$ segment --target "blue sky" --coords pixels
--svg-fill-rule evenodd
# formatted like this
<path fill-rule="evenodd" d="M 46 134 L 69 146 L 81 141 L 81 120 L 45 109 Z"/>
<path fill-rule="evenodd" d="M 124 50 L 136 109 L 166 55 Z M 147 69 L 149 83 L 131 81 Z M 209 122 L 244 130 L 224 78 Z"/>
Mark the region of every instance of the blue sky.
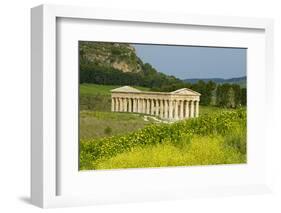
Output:
<path fill-rule="evenodd" d="M 134 44 L 138 56 L 145 62 L 150 64 L 159 71 L 169 75 L 173 75 L 181 79 L 194 78 L 229 78 L 246 76 L 246 49 L 236 48 L 225 48 L 205 47 L 183 46 L 156 45 L 138 44 Z"/>

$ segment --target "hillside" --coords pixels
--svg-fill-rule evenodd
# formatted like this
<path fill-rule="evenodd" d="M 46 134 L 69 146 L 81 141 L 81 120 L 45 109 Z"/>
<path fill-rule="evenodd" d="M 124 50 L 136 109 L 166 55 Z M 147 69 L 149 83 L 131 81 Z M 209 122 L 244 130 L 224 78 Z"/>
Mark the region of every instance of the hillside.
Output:
<path fill-rule="evenodd" d="M 118 43 L 96 42 L 80 41 L 79 45 L 80 53 L 80 59 L 85 62 L 93 63 L 97 66 L 107 67 L 114 68 L 123 72 L 130 72 L 137 73 L 142 71 L 142 64 L 141 60 L 137 56 L 134 47 L 128 44 Z"/>
<path fill-rule="evenodd" d="M 153 66 L 148 63 L 144 63 L 137 55 L 133 46 L 129 44 L 102 42 L 95 42 L 79 41 L 79 50 L 80 62 L 79 66 L 80 72 L 80 83 L 88 83 L 108 85 L 125 85 L 142 86 L 157 89 L 176 84 L 183 83 L 181 80 L 173 76 L 169 76 L 157 71 Z"/>

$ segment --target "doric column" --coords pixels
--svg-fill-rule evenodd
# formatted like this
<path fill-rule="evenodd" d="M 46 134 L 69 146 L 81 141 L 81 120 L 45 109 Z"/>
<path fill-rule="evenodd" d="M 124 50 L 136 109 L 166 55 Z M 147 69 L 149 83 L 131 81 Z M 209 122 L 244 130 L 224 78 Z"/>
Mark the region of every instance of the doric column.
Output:
<path fill-rule="evenodd" d="M 154 99 L 150 99 L 150 115 L 153 115 L 154 111 Z"/>
<path fill-rule="evenodd" d="M 142 109 L 141 113 L 145 113 L 145 99 L 143 97 L 142 102 Z"/>
<path fill-rule="evenodd" d="M 125 112 L 125 98 L 122 98 L 122 112 Z"/>
<path fill-rule="evenodd" d="M 137 100 L 137 112 L 140 113 L 141 113 L 141 100 L 139 97 Z"/>
<path fill-rule="evenodd" d="M 134 107 L 133 109 L 134 105 L 134 100 L 135 99 L 131 98 L 131 112 L 134 112 Z"/>
<path fill-rule="evenodd" d="M 159 100 L 157 99 L 155 99 L 155 115 L 158 116 L 159 114 Z"/>
<path fill-rule="evenodd" d="M 127 110 L 128 107 L 127 106 L 127 98 L 124 98 L 123 105 L 123 111 L 126 112 L 127 112 L 128 108 Z"/>
<path fill-rule="evenodd" d="M 115 100 L 112 96 L 111 98 L 111 111 L 114 112 L 114 108 L 115 110 L 114 105 Z"/>
<path fill-rule="evenodd" d="M 140 98 L 140 112 L 138 113 L 142 113 L 143 109 L 143 100 L 144 99 Z"/>
<path fill-rule="evenodd" d="M 183 119 L 184 115 L 183 116 L 184 108 L 184 101 L 182 100 L 180 100 L 180 119 Z"/>
<path fill-rule="evenodd" d="M 196 103 L 195 113 L 195 117 L 198 117 L 199 115 L 199 101 L 194 102 Z"/>
<path fill-rule="evenodd" d="M 135 98 L 133 98 L 133 112 L 137 112 L 137 99 Z"/>
<path fill-rule="evenodd" d="M 163 104 L 163 99 L 158 100 L 160 101 L 160 118 L 163 118 L 164 117 L 163 112 L 164 111 Z"/>
<path fill-rule="evenodd" d="M 190 112 L 189 107 L 189 101 L 187 101 L 189 100 L 185 101 L 185 118 L 189 118 L 189 110 Z"/>
<path fill-rule="evenodd" d="M 175 100 L 175 113 L 174 117 L 177 121 L 179 117 L 178 116 L 178 111 L 179 105 L 178 104 L 178 100 Z"/>
<path fill-rule="evenodd" d="M 119 98 L 119 111 L 122 112 L 123 110 L 123 98 Z"/>
<path fill-rule="evenodd" d="M 116 103 L 115 107 L 115 111 L 118 112 L 119 112 L 119 98 L 115 98 Z"/>
<path fill-rule="evenodd" d="M 167 119 L 168 119 L 168 100 L 164 100 L 164 118 Z"/>
<path fill-rule="evenodd" d="M 143 99 L 139 98 L 138 107 L 138 113 L 142 113 L 142 100 Z"/>
<path fill-rule="evenodd" d="M 156 115 L 156 99 L 153 99 L 153 112 L 152 110 L 153 115 Z"/>
<path fill-rule="evenodd" d="M 150 114 L 150 99 L 146 99 L 146 114 Z"/>
<path fill-rule="evenodd" d="M 169 100 L 169 119 L 173 119 L 173 101 L 171 100 Z"/>
<path fill-rule="evenodd" d="M 118 102 L 118 112 L 120 112 L 121 108 L 121 98 L 117 98 Z"/>
<path fill-rule="evenodd" d="M 190 117 L 193 118 L 194 116 L 194 101 L 192 99 L 191 104 L 191 108 Z"/>
<path fill-rule="evenodd" d="M 129 98 L 128 99 L 128 112 L 132 112 L 132 104 L 131 100 L 133 99 Z"/>

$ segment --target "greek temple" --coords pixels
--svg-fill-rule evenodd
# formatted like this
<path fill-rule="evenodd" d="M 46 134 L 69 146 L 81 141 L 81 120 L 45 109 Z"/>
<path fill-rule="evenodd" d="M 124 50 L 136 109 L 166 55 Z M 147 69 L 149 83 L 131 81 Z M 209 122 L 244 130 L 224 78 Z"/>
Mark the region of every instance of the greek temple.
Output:
<path fill-rule="evenodd" d="M 173 121 L 191 118 L 199 116 L 199 103 L 201 94 L 192 90 L 187 88 L 183 88 L 172 92 L 160 92 L 142 91 L 132 87 L 128 86 L 124 86 L 111 90 L 111 112 L 124 112 L 139 113 L 151 115 L 160 117 L 162 119 Z"/>

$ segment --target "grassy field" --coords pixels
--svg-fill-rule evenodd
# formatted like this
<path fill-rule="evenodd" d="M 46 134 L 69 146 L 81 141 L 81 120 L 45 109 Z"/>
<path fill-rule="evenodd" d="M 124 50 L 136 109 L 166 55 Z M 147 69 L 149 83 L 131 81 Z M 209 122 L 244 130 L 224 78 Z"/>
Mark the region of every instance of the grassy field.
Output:
<path fill-rule="evenodd" d="M 81 95 L 92 101 L 82 103 L 86 105 L 85 109 L 80 107 L 80 170 L 103 169 L 134 168 L 153 167 L 181 166 L 204 165 L 225 164 L 246 163 L 246 108 L 238 109 L 226 109 L 217 107 L 205 106 L 200 106 L 200 116 L 197 118 L 176 122 L 172 124 L 157 123 L 152 119 L 144 119 L 144 115 L 139 114 L 110 112 L 110 108 L 106 107 L 107 103 L 110 107 L 110 90 L 119 86 L 109 86 L 84 84 L 79 86 Z M 96 108 L 91 108 L 91 104 L 98 105 Z M 148 90 L 143 88 L 138 88 L 142 90 Z"/>
<path fill-rule="evenodd" d="M 122 86 L 114 85 L 103 85 L 93 84 L 89 84 L 83 83 L 85 84 L 80 84 L 80 95 L 92 95 L 90 96 L 99 95 L 106 95 L 110 96 L 110 90 L 120 87 Z M 145 87 L 135 86 L 134 87 L 134 88 L 145 91 L 149 91 L 150 89 Z"/>
<path fill-rule="evenodd" d="M 80 139 L 88 139 L 106 137 L 117 135 L 120 135 L 137 130 L 156 122 L 153 120 L 148 118 L 146 122 L 144 119 L 144 116 L 140 114 L 125 113 L 109 112 L 102 112 L 85 110 L 80 112 Z"/>
<path fill-rule="evenodd" d="M 140 129 L 150 124 L 156 123 L 154 119 L 147 118 L 147 121 L 144 120 L 144 115 L 140 114 L 125 113 L 119 112 L 121 113 L 107 111 L 107 112 L 103 111 L 81 110 L 80 113 L 80 139 L 87 139 L 105 137 L 117 135 L 121 135 L 126 133 Z M 227 109 L 223 109 L 216 107 L 200 106 L 200 114 L 203 115 L 217 112 L 222 111 L 231 111 Z"/>
<path fill-rule="evenodd" d="M 200 114 L 200 115 L 211 114 L 220 112 L 224 112 L 235 111 L 234 109 L 230 109 L 224 108 L 213 106 L 200 106 L 199 110 Z"/>

